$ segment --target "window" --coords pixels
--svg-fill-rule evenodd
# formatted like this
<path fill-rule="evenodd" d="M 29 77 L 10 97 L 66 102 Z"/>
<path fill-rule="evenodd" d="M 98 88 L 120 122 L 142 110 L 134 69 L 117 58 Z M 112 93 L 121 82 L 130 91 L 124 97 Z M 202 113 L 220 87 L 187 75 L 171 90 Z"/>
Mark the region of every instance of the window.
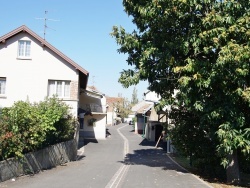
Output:
<path fill-rule="evenodd" d="M 61 98 L 69 98 L 70 96 L 70 81 L 63 81 L 49 80 L 48 83 L 48 96 L 51 96 L 56 95 Z"/>
<path fill-rule="evenodd" d="M 18 45 L 18 57 L 21 58 L 30 58 L 30 54 L 31 56 L 30 51 L 31 41 L 23 40 L 19 40 Z"/>
<path fill-rule="evenodd" d="M 4 95 L 5 94 L 6 84 L 6 78 L 1 78 L 0 76 L 0 95 Z"/>

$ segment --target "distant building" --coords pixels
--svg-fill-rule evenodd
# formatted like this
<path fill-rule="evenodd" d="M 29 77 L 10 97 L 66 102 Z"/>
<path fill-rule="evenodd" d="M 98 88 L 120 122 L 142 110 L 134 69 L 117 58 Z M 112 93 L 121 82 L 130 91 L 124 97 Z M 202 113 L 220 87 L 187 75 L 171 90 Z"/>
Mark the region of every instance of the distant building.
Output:
<path fill-rule="evenodd" d="M 160 95 L 154 92 L 150 91 L 147 91 L 143 93 L 143 99 L 144 101 L 157 102 L 161 99 Z"/>
<path fill-rule="evenodd" d="M 83 102 L 79 104 L 79 108 L 83 109 L 92 113 L 92 116 L 88 115 L 84 117 L 84 124 L 85 126 L 81 129 L 80 127 L 80 131 L 79 133 L 81 139 L 81 137 L 85 139 L 90 138 L 101 139 L 105 139 L 106 137 L 106 121 L 107 111 L 106 98 L 104 94 L 99 91 L 96 87 L 92 86 L 87 86 L 86 90 L 81 90 L 80 95 L 80 101 L 84 101 Z"/>
<path fill-rule="evenodd" d="M 107 103 L 107 113 L 106 124 L 109 125 L 113 125 L 117 123 L 115 122 L 119 119 L 120 121 L 119 113 L 117 111 L 117 106 L 121 105 L 122 104 L 124 99 L 120 97 L 107 97 L 109 96 L 106 97 Z"/>

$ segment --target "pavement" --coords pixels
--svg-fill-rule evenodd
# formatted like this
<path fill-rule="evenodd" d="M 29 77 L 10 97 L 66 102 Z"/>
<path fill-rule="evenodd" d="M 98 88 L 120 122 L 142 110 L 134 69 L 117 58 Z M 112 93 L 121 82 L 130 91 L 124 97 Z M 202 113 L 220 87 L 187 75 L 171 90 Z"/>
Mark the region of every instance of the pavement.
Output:
<path fill-rule="evenodd" d="M 210 187 L 207 183 L 203 181 L 196 176 L 188 172 L 173 161 L 167 153 L 163 151 L 161 147 L 155 149 L 155 142 L 150 142 L 146 140 L 139 135 L 134 133 L 133 126 L 126 124 L 119 124 L 119 125 L 107 127 L 107 138 L 104 140 L 94 140 L 96 139 L 85 140 L 85 146 L 79 149 L 78 161 L 74 161 L 62 166 L 47 170 L 33 176 L 28 176 L 20 177 L 16 179 L 0 183 L 0 188 L 4 187 L 23 188 L 69 188 L 73 187 L 90 188 L 153 188 L 178 187 L 195 188 L 193 187 L 205 188 Z"/>

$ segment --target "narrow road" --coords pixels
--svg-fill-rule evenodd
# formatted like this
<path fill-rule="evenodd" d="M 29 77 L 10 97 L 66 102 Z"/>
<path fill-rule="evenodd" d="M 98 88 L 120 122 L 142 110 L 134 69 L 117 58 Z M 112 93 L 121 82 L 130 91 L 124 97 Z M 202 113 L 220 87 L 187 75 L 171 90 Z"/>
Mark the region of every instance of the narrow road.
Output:
<path fill-rule="evenodd" d="M 125 124 L 120 124 L 120 125 L 108 127 L 107 130 L 110 135 L 106 140 L 91 140 L 85 144 L 83 156 L 77 161 L 68 163 L 64 166 L 60 166 L 43 172 L 33 176 L 20 177 L 15 181 L 7 181 L 0 184 L 0 188 L 4 187 L 19 188 L 69 188 L 73 187 L 90 188 L 141 188 L 139 187 L 148 188 L 179 187 L 194 188 L 192 187 L 206 188 L 210 186 L 208 185 L 193 175 L 185 171 L 169 158 L 167 154 L 160 149 L 156 149 L 152 143 L 148 142 L 138 135 L 133 133 L 131 125 Z"/>

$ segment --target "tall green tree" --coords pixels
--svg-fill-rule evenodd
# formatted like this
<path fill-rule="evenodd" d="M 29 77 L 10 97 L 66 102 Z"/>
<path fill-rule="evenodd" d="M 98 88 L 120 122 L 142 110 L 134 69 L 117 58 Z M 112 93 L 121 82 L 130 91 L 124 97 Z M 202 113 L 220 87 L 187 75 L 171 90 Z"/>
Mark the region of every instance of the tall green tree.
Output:
<path fill-rule="evenodd" d="M 137 91 L 136 87 L 134 87 L 132 95 L 131 104 L 133 105 L 138 103 L 138 100 Z"/>
<path fill-rule="evenodd" d="M 124 0 L 123 4 L 127 14 L 132 17 L 132 21 L 138 29 L 128 34 L 123 27 L 114 26 L 111 34 L 120 46 L 118 52 L 128 54 L 127 63 L 133 67 L 122 72 L 119 81 L 126 87 L 136 84 L 141 80 L 149 80 L 149 89 L 160 94 L 162 98 L 162 104 L 174 104 L 178 107 L 185 107 L 185 111 L 193 114 L 197 119 L 199 129 L 204 129 L 210 139 L 216 138 L 216 155 L 222 158 L 221 163 L 227 168 L 227 180 L 231 183 L 240 181 L 237 154 L 241 153 L 250 154 L 250 130 L 249 126 L 250 114 L 250 61 L 250 1 L 242 0 L 161 0 Z M 177 101 L 172 98 L 175 90 L 178 90 Z M 179 121 L 184 121 L 188 123 L 188 119 L 179 117 Z"/>

